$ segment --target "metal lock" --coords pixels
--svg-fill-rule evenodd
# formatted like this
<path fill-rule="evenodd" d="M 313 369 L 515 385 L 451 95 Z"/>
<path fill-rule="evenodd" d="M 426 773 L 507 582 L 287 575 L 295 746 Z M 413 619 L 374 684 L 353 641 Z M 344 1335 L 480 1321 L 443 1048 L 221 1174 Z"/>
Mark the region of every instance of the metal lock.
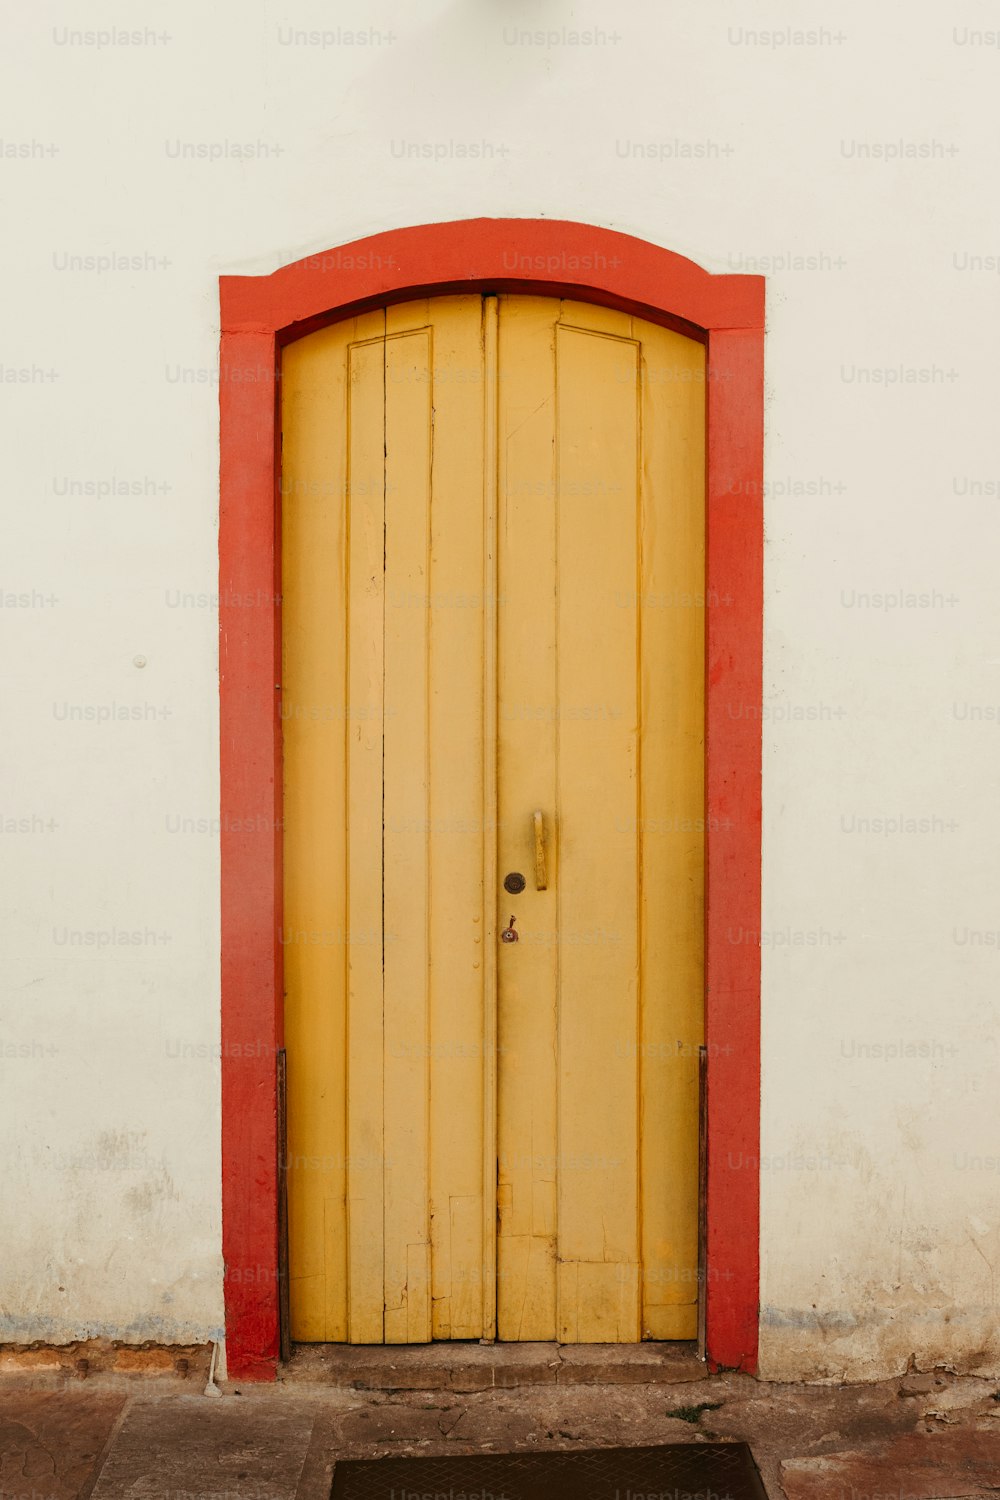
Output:
<path fill-rule="evenodd" d="M 519 894 L 525 890 L 526 882 L 524 875 L 518 872 L 512 872 L 507 874 L 503 882 L 504 888 L 508 893 L 515 894 Z"/>
<path fill-rule="evenodd" d="M 503 943 L 514 943 L 519 941 L 519 935 L 514 926 L 516 918 L 512 914 L 508 928 L 503 930 L 500 936 Z"/>

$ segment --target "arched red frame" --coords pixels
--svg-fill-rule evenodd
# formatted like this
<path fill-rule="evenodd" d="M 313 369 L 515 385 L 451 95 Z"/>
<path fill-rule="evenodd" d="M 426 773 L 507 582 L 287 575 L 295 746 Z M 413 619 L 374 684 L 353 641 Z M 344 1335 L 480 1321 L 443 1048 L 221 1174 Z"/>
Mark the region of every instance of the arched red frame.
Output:
<path fill-rule="evenodd" d="M 478 219 L 392 230 L 301 260 L 262 277 L 221 277 L 220 409 L 221 413 L 220 605 L 222 957 L 222 1204 L 227 1366 L 231 1379 L 274 1379 L 279 1353 L 277 1116 L 276 1054 L 282 1045 L 281 893 L 280 536 L 277 370 L 281 346 L 321 324 L 384 303 L 455 291 L 518 291 L 579 298 L 629 311 L 699 337 L 707 346 L 707 880 L 706 1035 L 708 1059 L 707 1346 L 711 1366 L 754 1370 L 757 1358 L 759 1237 L 759 947 L 730 937 L 760 932 L 760 736 L 762 613 L 763 278 L 709 273 L 686 258 L 628 235 L 571 221 Z"/>

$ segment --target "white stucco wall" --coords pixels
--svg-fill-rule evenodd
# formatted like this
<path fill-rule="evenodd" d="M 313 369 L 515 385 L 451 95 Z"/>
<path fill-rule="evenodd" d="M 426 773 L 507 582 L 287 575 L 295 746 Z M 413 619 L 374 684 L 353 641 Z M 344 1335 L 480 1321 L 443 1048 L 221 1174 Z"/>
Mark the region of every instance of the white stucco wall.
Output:
<path fill-rule="evenodd" d="M 7 23 L 0 165 L 8 225 L 0 355 L 5 413 L 3 932 L 0 1341 L 102 1336 L 173 1341 L 215 1337 L 222 1323 L 219 1162 L 216 582 L 218 273 L 254 273 L 391 226 L 481 215 L 562 217 L 612 226 L 667 246 L 714 270 L 765 271 L 769 287 L 764 890 L 762 1368 L 765 1376 L 877 1376 L 917 1359 L 1000 1372 L 995 1266 L 1000 1258 L 1000 1083 L 994 1026 L 1000 970 L 1000 639 L 995 595 L 1000 519 L 996 352 L 1000 243 L 995 175 L 1000 55 L 986 10 L 844 3 L 831 12 L 779 0 L 761 11 L 727 0 L 513 3 L 495 0 L 326 6 L 176 2 L 168 7 L 39 3 Z M 92 34 L 126 26 L 140 42 L 107 44 Z M 100 270 L 84 258 L 110 256 L 129 264 Z"/>

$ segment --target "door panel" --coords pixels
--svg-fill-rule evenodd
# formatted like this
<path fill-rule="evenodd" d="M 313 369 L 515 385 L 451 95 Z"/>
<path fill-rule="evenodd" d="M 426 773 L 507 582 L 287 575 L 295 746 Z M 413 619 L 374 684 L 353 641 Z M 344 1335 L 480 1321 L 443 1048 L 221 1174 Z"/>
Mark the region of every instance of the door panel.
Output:
<path fill-rule="evenodd" d="M 540 807 L 550 828 L 548 890 L 501 897 L 500 919 L 516 915 L 523 939 L 499 952 L 499 1337 L 597 1341 L 694 1337 L 697 1311 L 697 1051 L 702 1036 L 704 440 L 704 348 L 690 340 L 615 311 L 548 299 L 503 298 L 500 307 L 499 774 L 500 873 L 531 870 L 530 817 Z"/>
<path fill-rule="evenodd" d="M 287 347 L 283 365 L 283 503 L 286 1046 L 289 1060 L 289 1199 L 293 1337 L 374 1343 L 493 1336 L 506 1339 L 621 1340 L 694 1337 L 697 1299 L 697 1051 L 702 1029 L 702 837 L 704 348 L 624 313 L 550 298 L 445 298 L 393 307 L 321 330 Z M 535 811 L 544 816 L 545 889 L 536 880 Z M 508 872 L 523 872 L 527 888 L 511 895 L 501 885 Z M 513 913 L 519 942 L 496 941 Z"/>
<path fill-rule="evenodd" d="M 481 580 L 483 576 L 481 302 L 477 296 L 411 304 L 336 325 L 289 345 L 283 359 L 283 684 L 285 813 L 286 1045 L 289 1058 L 289 1213 L 292 1333 L 297 1339 L 404 1342 L 479 1335 L 482 1327 L 483 811 Z M 434 402 L 434 360 L 441 362 L 446 400 Z"/>

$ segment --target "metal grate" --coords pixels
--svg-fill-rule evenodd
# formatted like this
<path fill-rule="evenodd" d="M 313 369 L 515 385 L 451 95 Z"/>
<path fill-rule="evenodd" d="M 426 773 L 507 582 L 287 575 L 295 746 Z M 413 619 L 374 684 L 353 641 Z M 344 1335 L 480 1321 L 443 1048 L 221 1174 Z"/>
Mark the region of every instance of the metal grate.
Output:
<path fill-rule="evenodd" d="M 397 1500 L 410 1495 L 485 1500 L 642 1500 L 655 1496 L 657 1500 L 768 1500 L 749 1448 L 743 1443 L 692 1443 L 666 1446 L 541 1453 L 458 1455 L 337 1462 L 330 1500 Z"/>

